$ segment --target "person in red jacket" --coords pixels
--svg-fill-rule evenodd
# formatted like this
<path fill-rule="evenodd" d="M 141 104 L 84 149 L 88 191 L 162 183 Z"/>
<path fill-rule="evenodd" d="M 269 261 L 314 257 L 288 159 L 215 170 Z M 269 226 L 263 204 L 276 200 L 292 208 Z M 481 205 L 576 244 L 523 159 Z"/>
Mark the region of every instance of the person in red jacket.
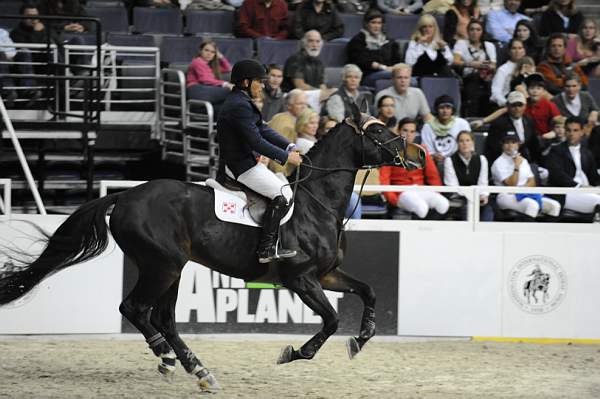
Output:
<path fill-rule="evenodd" d="M 393 192 L 385 192 L 384 195 L 390 205 L 404 209 L 415 214 L 421 219 L 425 218 L 431 209 L 433 209 L 440 214 L 446 214 L 449 208 L 449 203 L 447 199 L 439 193 L 431 191 L 416 191 Z M 443 186 L 437 167 L 430 154 L 426 150 L 426 160 L 424 168 L 410 171 L 396 166 L 384 166 L 380 168 L 379 176 L 381 185 L 420 185 Z M 417 129 L 417 124 L 415 120 L 408 118 L 404 118 L 399 122 L 397 131 L 401 136 L 405 137 L 408 143 L 412 143 L 416 137 Z"/>
<path fill-rule="evenodd" d="M 245 0 L 240 8 L 238 24 L 238 36 L 254 38 L 267 37 L 280 40 L 287 39 L 288 35 L 288 8 L 287 3 L 283 0 Z"/>
<path fill-rule="evenodd" d="M 568 71 L 572 71 L 580 77 L 583 86 L 587 89 L 588 81 L 588 77 L 583 71 L 580 66 L 576 65 L 566 53 L 567 41 L 566 37 L 560 33 L 554 33 L 548 38 L 546 50 L 547 58 L 537 66 L 537 71 L 543 75 L 546 81 L 546 88 L 551 94 L 556 95 L 562 92 L 565 84 L 565 77 Z"/>

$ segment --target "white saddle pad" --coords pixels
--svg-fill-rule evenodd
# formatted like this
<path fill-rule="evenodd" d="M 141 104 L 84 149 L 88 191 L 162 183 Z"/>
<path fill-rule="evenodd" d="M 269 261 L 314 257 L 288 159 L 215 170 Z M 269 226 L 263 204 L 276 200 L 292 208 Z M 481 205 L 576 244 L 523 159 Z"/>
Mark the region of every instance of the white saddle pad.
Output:
<path fill-rule="evenodd" d="M 245 195 L 233 194 L 233 192 L 223 187 L 217 183 L 220 188 L 216 187 L 213 182 L 207 181 L 207 185 L 213 188 L 215 196 L 215 214 L 217 218 L 225 222 L 237 223 L 255 227 L 260 227 L 263 225 L 257 223 L 251 216 L 245 199 Z M 294 205 L 292 205 L 285 216 L 281 220 L 280 225 L 284 224 L 292 217 Z"/>

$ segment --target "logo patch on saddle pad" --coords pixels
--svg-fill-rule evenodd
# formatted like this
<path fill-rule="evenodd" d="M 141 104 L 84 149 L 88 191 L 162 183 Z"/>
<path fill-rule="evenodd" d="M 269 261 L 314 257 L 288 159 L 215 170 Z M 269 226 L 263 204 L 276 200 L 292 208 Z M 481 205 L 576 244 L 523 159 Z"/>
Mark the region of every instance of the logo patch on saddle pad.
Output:
<path fill-rule="evenodd" d="M 218 219 L 227 222 L 242 224 L 255 227 L 261 227 L 262 216 L 266 207 L 266 202 L 256 203 L 252 203 L 252 209 L 248 208 L 247 200 L 242 198 L 243 194 L 240 196 L 224 189 L 220 189 L 213 187 L 215 198 L 215 213 Z M 285 223 L 291 218 L 293 211 L 293 205 L 282 220 L 281 225 Z M 255 215 L 259 215 L 260 220 L 257 222 Z"/>

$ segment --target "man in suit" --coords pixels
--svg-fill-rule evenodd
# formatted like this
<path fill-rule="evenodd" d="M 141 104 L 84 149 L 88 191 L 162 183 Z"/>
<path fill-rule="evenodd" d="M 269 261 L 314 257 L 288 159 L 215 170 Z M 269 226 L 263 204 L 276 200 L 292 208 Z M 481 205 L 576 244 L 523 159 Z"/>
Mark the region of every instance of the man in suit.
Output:
<path fill-rule="evenodd" d="M 220 150 L 220 163 L 224 166 L 225 174 L 271 200 L 264 215 L 262 236 L 259 242 L 258 259 L 260 263 L 266 263 L 297 255 L 296 251 L 276 248 L 280 221 L 287 212 L 292 196 L 291 188 L 263 164 L 257 161 L 256 154 L 263 155 L 281 164 L 289 163 L 297 166 L 301 164 L 302 160 L 298 152 L 294 151 L 295 145 L 267 125 L 253 100 L 260 95 L 264 87 L 263 81 L 266 77 L 266 71 L 263 65 L 253 60 L 242 60 L 234 65 L 231 75 L 231 81 L 235 86 L 224 102 L 217 123 L 217 128 Z"/>
<path fill-rule="evenodd" d="M 518 91 L 513 91 L 508 96 L 508 112 L 495 120 L 492 124 L 486 141 L 484 154 L 491 165 L 502 153 L 502 140 L 507 132 L 512 131 L 516 133 L 520 141 L 519 152 L 531 163 L 539 165 L 541 160 L 541 153 L 539 140 L 535 132 L 535 128 L 533 120 L 524 114 L 527 101 L 523 93 Z"/>
<path fill-rule="evenodd" d="M 600 185 L 600 177 L 597 172 L 597 168 L 592 154 L 589 149 L 581 145 L 581 141 L 584 134 L 583 129 L 585 125 L 585 121 L 577 117 L 569 117 L 565 124 L 567 141 L 553 147 L 547 157 L 546 164 L 549 171 L 549 185 L 560 187 L 587 187 Z M 567 195 L 564 199 L 564 208 L 584 213 L 592 213 L 600 203 L 600 195 L 593 193 L 575 193 Z"/>

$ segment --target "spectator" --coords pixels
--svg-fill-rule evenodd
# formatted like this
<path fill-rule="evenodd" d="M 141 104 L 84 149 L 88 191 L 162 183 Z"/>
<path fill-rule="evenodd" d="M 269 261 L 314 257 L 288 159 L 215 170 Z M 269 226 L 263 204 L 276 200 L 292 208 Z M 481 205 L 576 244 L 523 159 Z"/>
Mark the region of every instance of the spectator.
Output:
<path fill-rule="evenodd" d="M 391 67 L 401 61 L 400 48 L 396 41 L 388 39 L 383 31 L 384 23 L 384 18 L 382 13 L 376 9 L 371 9 L 365 15 L 363 19 L 363 29 L 350 40 L 347 47 L 347 55 L 349 62 L 358 65 L 364 73 L 363 84 L 374 88 L 376 80 L 381 79 L 387 79 L 391 78 Z"/>
<path fill-rule="evenodd" d="M 40 20 L 36 18 L 39 14 L 39 10 L 35 3 L 25 3 L 20 10 L 20 15 L 31 17 L 30 19 L 24 19 L 11 31 L 10 36 L 15 43 L 46 43 L 47 30 L 45 25 Z M 51 36 L 57 32 L 51 32 L 50 43 L 58 42 L 58 38 L 56 35 Z M 40 62 L 44 62 L 42 59 Z"/>
<path fill-rule="evenodd" d="M 491 92 L 492 93 L 491 100 L 499 106 L 501 107 L 506 104 L 506 96 L 510 90 L 511 76 L 515 70 L 518 61 L 525 56 L 525 49 L 523 43 L 519 40 L 511 39 L 509 46 L 509 52 L 510 58 L 503 65 L 499 67 L 492 81 Z"/>
<path fill-rule="evenodd" d="M 444 22 L 443 38 L 449 45 L 454 46 L 457 40 L 466 40 L 469 38 L 468 29 L 469 22 L 473 20 L 479 20 L 480 16 L 480 12 L 477 0 L 456 0 L 451 8 L 445 13 Z"/>
<path fill-rule="evenodd" d="M 382 12 L 394 15 L 406 15 L 415 14 L 419 13 L 423 6 L 423 0 L 377 0 L 377 6 Z"/>
<path fill-rule="evenodd" d="M 377 118 L 385 124 L 389 128 L 395 130 L 397 124 L 397 120 L 395 116 L 395 102 L 394 97 L 388 95 L 384 95 L 378 98 L 377 105 Z"/>
<path fill-rule="evenodd" d="M 504 43 L 508 43 L 513 36 L 516 25 L 521 19 L 529 19 L 529 17 L 519 13 L 518 10 L 521 4 L 521 0 L 504 0 L 504 9 L 491 11 L 487 14 L 487 24 L 488 32 L 494 40 Z"/>
<path fill-rule="evenodd" d="M 73 17 L 88 17 L 83 7 L 78 0 L 47 0 L 46 4 L 42 1 L 40 10 L 42 15 Z M 57 33 L 84 33 L 93 30 L 94 26 L 87 22 L 75 20 L 64 20 L 60 21 L 55 25 L 51 25 L 56 29 Z M 73 44 L 85 44 L 82 42 L 80 43 L 70 43 Z"/>
<path fill-rule="evenodd" d="M 299 89 L 294 89 L 288 93 L 286 100 L 287 100 L 287 111 L 276 114 L 269 122 L 267 125 L 285 137 L 292 143 L 296 142 L 297 138 L 297 134 L 295 128 L 297 119 L 302 112 L 307 109 L 307 100 L 305 92 Z M 287 166 L 281 165 L 272 161 L 269 164 L 269 168 L 275 172 L 281 172 L 287 175 L 293 166 L 289 165 Z"/>
<path fill-rule="evenodd" d="M 549 7 L 542 15 L 540 23 L 540 36 L 549 36 L 555 33 L 564 33 L 577 34 L 584 19 L 582 13 L 576 9 L 575 0 L 551 0 Z"/>
<path fill-rule="evenodd" d="M 489 12 L 494 11 L 498 11 L 503 9 L 504 0 L 478 0 L 480 11 L 482 15 L 487 15 Z"/>
<path fill-rule="evenodd" d="M 518 91 L 512 91 L 508 97 L 508 112 L 495 120 L 490 127 L 490 131 L 485 144 L 485 155 L 489 162 L 493 162 L 502 154 L 502 141 L 506 132 L 514 132 L 519 140 L 520 146 L 519 150 L 529 162 L 539 164 L 541 159 L 541 154 L 538 137 L 535 132 L 535 128 L 533 120 L 524 114 L 525 112 L 526 99 L 524 94 Z"/>
<path fill-rule="evenodd" d="M 253 38 L 268 37 L 275 39 L 286 39 L 288 36 L 288 10 L 287 3 L 283 0 L 245 0 L 239 10 L 238 25 L 238 31 L 240 36 Z"/>
<path fill-rule="evenodd" d="M 551 129 L 552 119 L 560 115 L 560 112 L 555 104 L 551 101 L 544 97 L 545 92 L 545 81 L 543 76 L 539 73 L 535 73 L 530 75 L 524 80 L 527 87 L 528 99 L 525 114 L 533 119 L 536 134 L 544 138 L 550 138 L 554 135 Z"/>
<path fill-rule="evenodd" d="M 375 102 L 378 103 L 379 99 L 385 95 L 390 96 L 395 99 L 395 116 L 397 120 L 401 120 L 407 117 L 413 119 L 420 117 L 426 122 L 432 118 L 427 100 L 421 89 L 410 87 L 411 77 L 411 67 L 406 64 L 396 64 L 392 69 L 392 86 L 381 91 L 375 96 Z"/>
<path fill-rule="evenodd" d="M 566 53 L 577 65 L 582 68 L 586 75 L 589 75 L 590 71 L 600 64 L 600 58 L 595 51 L 598 46 L 600 39 L 596 21 L 594 19 L 586 18 L 583 22 L 577 36 L 570 37 L 568 41 Z"/>
<path fill-rule="evenodd" d="M 32 106 L 34 101 L 38 100 L 41 96 L 41 91 L 26 88 L 33 86 L 35 82 L 32 78 L 28 77 L 22 78 L 15 78 L 8 76 L 12 73 L 19 75 L 30 75 L 34 73 L 31 63 L 32 59 L 31 54 L 28 49 L 22 49 L 18 50 L 13 47 L 14 43 L 6 29 L 0 28 L 0 44 L 5 45 L 0 48 L 0 88 L 4 100 L 8 106 L 12 106 L 19 96 L 18 92 L 11 87 L 21 86 L 24 89 L 21 96 L 29 100 L 25 108 Z M 8 63 L 14 63 L 9 66 Z"/>
<path fill-rule="evenodd" d="M 444 185 L 453 187 L 462 186 L 488 186 L 488 182 L 489 168 L 487 160 L 484 155 L 478 155 L 475 151 L 475 142 L 473 134 L 469 131 L 465 130 L 460 132 L 457 136 L 457 151 L 450 157 L 445 158 L 444 163 Z M 480 220 L 485 221 L 493 221 L 493 210 L 489 203 L 489 193 L 480 193 Z M 466 206 L 463 213 L 463 219 L 466 219 Z"/>
<path fill-rule="evenodd" d="M 515 131 L 506 131 L 501 138 L 502 154 L 493 162 L 491 170 L 494 183 L 499 186 L 535 187 L 536 185 L 534 174 L 527 159 L 519 153 L 520 139 Z M 556 217 L 560 214 L 560 202 L 546 197 L 540 194 L 521 194 L 499 193 L 496 199 L 499 209 L 510 209 L 524 214 L 532 218 L 537 217 L 540 212 L 546 214 Z"/>
<path fill-rule="evenodd" d="M 545 159 L 553 147 L 565 141 L 566 139 L 565 125 L 566 117 L 561 115 L 556 117 L 552 119 L 552 131 L 553 135 L 546 135 L 547 138 L 543 138 L 541 142 L 541 149 L 542 155 Z M 547 165 L 547 159 L 543 164 Z"/>
<path fill-rule="evenodd" d="M 453 56 L 449 47 L 441 38 L 438 25 L 436 20 L 431 14 L 424 14 L 418 20 L 415 31 L 411 37 L 405 57 L 405 62 L 412 67 L 413 75 L 418 77 L 425 76 L 453 76 L 449 67 L 453 61 Z"/>
<path fill-rule="evenodd" d="M 432 208 L 439 214 L 446 214 L 449 208 L 449 203 L 447 199 L 439 193 L 430 191 L 409 191 L 399 192 L 385 192 L 384 195 L 391 206 L 401 208 L 415 214 L 423 220 Z M 416 169 L 410 171 L 406 169 L 394 166 L 384 166 L 380 168 L 380 185 L 424 185 L 441 186 L 442 184 L 438 171 L 433 160 L 426 150 L 426 159 L 424 168 Z M 413 143 L 417 133 L 417 122 L 413 119 L 407 118 L 400 121 L 398 125 L 398 134 L 405 138 L 408 143 Z"/>
<path fill-rule="evenodd" d="M 555 96 L 553 100 L 561 114 L 569 118 L 576 117 L 586 121 L 586 125 L 584 130 L 588 135 L 592 129 L 598 123 L 599 109 L 593 97 L 587 92 L 581 92 L 581 82 L 579 77 L 576 73 L 570 72 L 565 77 L 565 83 L 563 92 Z"/>
<path fill-rule="evenodd" d="M 270 121 L 275 114 L 285 111 L 285 100 L 281 85 L 283 81 L 283 75 L 282 68 L 277 65 L 273 64 L 268 66 L 268 78 L 263 91 L 263 101 L 264 103 L 262 111 L 263 119 L 266 121 Z"/>
<path fill-rule="evenodd" d="M 295 142 L 297 150 L 303 155 L 308 153 L 309 151 L 317 141 L 317 132 L 319 125 L 319 115 L 314 110 L 307 108 L 297 117 L 295 125 L 295 131 L 297 135 L 297 138 Z"/>
<path fill-rule="evenodd" d="M 344 25 L 333 5 L 331 0 L 306 0 L 296 11 L 294 15 L 293 28 L 295 37 L 299 39 L 306 37 L 305 34 L 313 30 L 319 32 L 323 39 L 327 41 L 341 37 L 344 31 Z"/>
<path fill-rule="evenodd" d="M 547 158 L 547 164 L 549 171 L 549 182 L 552 186 L 561 187 L 587 187 L 600 185 L 600 177 L 597 171 L 597 166 L 593 156 L 589 149 L 580 144 L 584 135 L 583 129 L 585 121 L 575 117 L 569 117 L 566 121 L 566 141 L 552 148 Z M 600 205 L 600 195 L 593 193 L 569 193 L 564 200 L 564 208 L 583 213 L 591 213 L 598 210 L 597 206 Z"/>
<path fill-rule="evenodd" d="M 541 43 L 535 27 L 531 21 L 523 19 L 518 22 L 515 29 L 513 38 L 520 40 L 524 46 L 526 55 L 532 58 L 536 64 L 540 62 L 542 57 L 543 47 Z"/>
<path fill-rule="evenodd" d="M 588 78 L 584 73 L 581 68 L 573 63 L 571 58 L 566 53 L 566 39 L 563 34 L 557 33 L 549 37 L 546 51 L 548 56 L 543 62 L 539 64 L 537 70 L 544 75 L 547 83 L 547 89 L 551 94 L 555 95 L 560 93 L 564 87 L 566 74 L 571 70 L 578 74 L 584 87 L 587 87 L 588 82 Z"/>
<path fill-rule="evenodd" d="M 491 83 L 496 69 L 496 50 L 494 45 L 490 42 L 481 40 L 484 32 L 484 27 L 482 22 L 478 20 L 471 20 L 467 26 L 468 36 L 467 40 L 462 39 L 457 41 L 454 47 L 454 65 L 461 68 L 463 80 L 463 89 L 462 93 L 463 105 L 463 110 L 462 114 L 466 117 L 480 116 L 487 114 L 490 110 Z"/>
<path fill-rule="evenodd" d="M 525 83 L 526 78 L 532 74 L 536 73 L 536 67 L 535 62 L 530 56 L 526 56 L 517 61 L 515 69 L 511 75 L 510 84 L 510 92 L 515 90 L 523 92 L 525 95 L 527 92 L 527 87 Z M 548 94 L 549 99 L 553 97 Z"/>
<path fill-rule="evenodd" d="M 544 12 L 548 9 L 550 0 L 523 0 L 519 9 L 519 12 L 529 16 L 533 16 L 535 14 L 540 14 Z"/>
<path fill-rule="evenodd" d="M 211 40 L 204 40 L 200 46 L 197 55 L 192 61 L 188 68 L 187 75 L 186 90 L 188 98 L 202 100 L 210 102 L 218 110 L 220 106 L 225 100 L 226 96 L 233 87 L 231 83 L 221 79 L 221 74 L 226 73 L 231 71 L 231 66 L 227 59 L 219 52 L 216 43 Z"/>
<path fill-rule="evenodd" d="M 358 14 L 363 14 L 369 10 L 370 5 L 371 1 L 363 0 L 338 0 L 334 2 L 339 13 Z"/>
<path fill-rule="evenodd" d="M 285 92 L 295 88 L 301 89 L 307 91 L 316 90 L 320 90 L 320 99 L 323 100 L 329 97 L 335 90 L 328 89 L 324 82 L 325 68 L 322 62 L 318 57 L 323 47 L 323 42 L 318 31 L 314 30 L 309 30 L 304 36 L 301 42 L 301 48 L 299 52 L 289 58 L 286 62 L 284 68 L 284 77 L 283 88 Z"/>
<path fill-rule="evenodd" d="M 335 93 L 331 95 L 327 101 L 324 112 L 332 119 L 341 122 L 346 118 L 352 116 L 351 104 L 355 104 L 359 108 L 360 112 L 370 114 L 369 101 L 365 94 L 359 91 L 360 82 L 362 77 L 362 72 L 359 67 L 353 64 L 348 64 L 343 67 L 342 74 L 343 84 Z"/>
<path fill-rule="evenodd" d="M 432 119 L 423 126 L 421 133 L 421 142 L 426 148 L 440 170 L 443 170 L 444 160 L 454 154 L 457 150 L 457 136 L 462 131 L 471 131 L 469 123 L 464 119 L 456 116 L 456 105 L 452 97 L 446 95 L 442 95 L 435 99 L 434 106 L 436 114 Z"/>

